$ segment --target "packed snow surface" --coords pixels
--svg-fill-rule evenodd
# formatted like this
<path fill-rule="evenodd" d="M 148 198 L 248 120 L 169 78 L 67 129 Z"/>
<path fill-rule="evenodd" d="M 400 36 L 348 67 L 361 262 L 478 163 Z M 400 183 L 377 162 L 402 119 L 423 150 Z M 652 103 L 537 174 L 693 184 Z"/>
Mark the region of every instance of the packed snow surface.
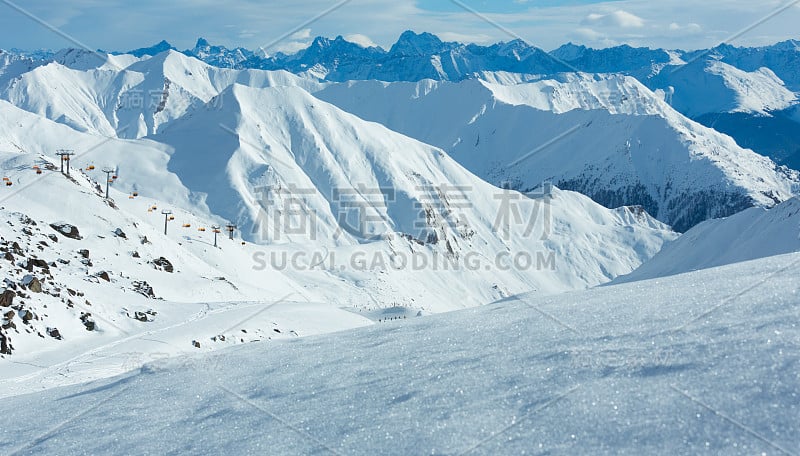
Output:
<path fill-rule="evenodd" d="M 274 344 L 254 343 L 203 356 L 159 360 L 114 379 L 2 399 L 0 409 L 9 419 L 0 431 L 0 451 L 7 454 L 191 453 L 280 454 L 577 454 L 661 453 L 794 454 L 800 445 L 800 354 L 798 253 L 677 276 L 549 297 L 518 296 L 488 306 L 426 318 L 398 320 L 340 334 L 299 339 Z"/>

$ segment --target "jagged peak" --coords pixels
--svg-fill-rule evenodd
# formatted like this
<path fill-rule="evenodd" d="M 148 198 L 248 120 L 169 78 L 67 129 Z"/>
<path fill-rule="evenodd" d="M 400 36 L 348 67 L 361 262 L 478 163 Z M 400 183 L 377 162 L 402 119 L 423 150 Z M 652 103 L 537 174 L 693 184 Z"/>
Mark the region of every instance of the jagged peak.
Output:
<path fill-rule="evenodd" d="M 443 42 L 438 36 L 427 32 L 418 33 L 408 30 L 401 34 L 397 42 L 392 47 L 389 52 L 393 54 L 418 55 L 431 54 L 438 53 L 449 48 L 448 43 Z"/>
<path fill-rule="evenodd" d="M 139 57 L 150 56 L 154 56 L 160 53 L 170 50 L 175 50 L 177 49 L 164 39 L 158 43 L 150 47 L 137 49 L 125 52 L 125 54 L 130 54 Z"/>

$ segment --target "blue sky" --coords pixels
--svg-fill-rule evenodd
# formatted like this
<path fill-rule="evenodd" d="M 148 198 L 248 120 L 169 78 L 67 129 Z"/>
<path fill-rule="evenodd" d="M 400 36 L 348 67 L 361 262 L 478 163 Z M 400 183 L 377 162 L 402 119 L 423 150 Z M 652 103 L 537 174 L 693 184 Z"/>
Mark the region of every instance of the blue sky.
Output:
<path fill-rule="evenodd" d="M 50 0 L 0 0 L 0 48 L 62 48 L 76 45 L 36 21 L 43 22 L 91 48 L 126 50 L 150 45 L 164 39 L 181 49 L 192 47 L 200 35 L 215 44 L 260 48 L 286 35 L 268 50 L 294 51 L 306 46 L 314 36 L 343 36 L 360 43 L 389 47 L 403 30 L 429 31 L 445 39 L 486 44 L 520 37 L 532 44 L 549 50 L 569 41 L 596 47 L 605 47 L 623 43 L 640 46 L 692 49 L 715 46 L 791 0 L 709 0 L 702 2 L 680 0 L 456 0 L 481 13 L 481 18 L 449 0 L 352 0 L 318 20 L 302 25 L 342 0 L 274 0 L 266 3 L 253 0 L 228 0 L 224 2 L 208 0 L 141 0 L 134 2 L 119 0 L 75 0 L 55 3 Z M 796 4 L 732 42 L 737 45 L 764 45 L 791 38 L 800 39 L 800 0 Z M 12 2 L 38 18 L 33 20 L 12 7 Z"/>

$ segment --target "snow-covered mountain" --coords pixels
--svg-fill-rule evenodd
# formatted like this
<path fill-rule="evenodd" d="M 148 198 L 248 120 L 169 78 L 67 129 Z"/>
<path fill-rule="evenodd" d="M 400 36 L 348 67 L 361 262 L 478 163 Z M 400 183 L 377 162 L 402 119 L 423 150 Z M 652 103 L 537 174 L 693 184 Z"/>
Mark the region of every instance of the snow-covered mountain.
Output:
<path fill-rule="evenodd" d="M 260 90 L 272 87 L 297 87 L 364 119 L 378 122 L 394 131 L 442 149 L 475 174 L 498 186 L 508 185 L 527 192 L 545 181 L 553 181 L 557 186 L 581 192 L 610 208 L 639 204 L 662 221 L 682 231 L 707 218 L 726 216 L 753 205 L 772 205 L 791 197 L 798 173 L 777 168 L 774 164 L 738 147 L 729 138 L 689 121 L 665 104 L 663 92 L 653 93 L 630 76 L 569 74 L 524 80 L 511 73 L 483 73 L 492 83 L 474 80 L 451 83 L 427 81 L 412 83 L 351 82 L 338 84 L 324 83 L 308 74 L 302 77 L 283 71 L 221 69 L 172 50 L 150 57 L 112 56 L 99 67 L 97 53 L 62 53 L 61 61 L 40 66 L 10 81 L 0 96 L 18 107 L 82 131 L 100 135 L 135 139 L 164 133 L 172 123 L 212 106 L 220 111 L 221 121 L 233 125 L 235 116 L 247 118 L 250 114 L 226 111 L 225 102 L 238 103 L 234 98 L 223 96 L 235 83 Z M 359 45 L 340 40 L 325 45 L 351 47 Z M 410 54 L 413 49 L 401 46 L 395 51 Z M 432 37 L 428 37 L 425 49 L 430 49 Z M 775 98 L 790 95 L 777 91 Z M 339 109 L 330 116 L 344 115 Z M 262 107 L 250 106 L 255 113 Z"/>
<path fill-rule="evenodd" d="M 235 68 L 242 62 L 253 56 L 253 52 L 243 48 L 228 49 L 223 46 L 219 46 L 211 45 L 208 41 L 203 38 L 199 38 L 194 48 L 189 51 L 185 51 L 185 54 L 195 57 L 211 65 L 222 68 Z"/>
<path fill-rule="evenodd" d="M 278 54 L 268 57 L 254 56 L 240 63 L 240 67 L 274 70 L 283 69 L 296 73 L 307 73 L 331 81 L 365 80 L 372 79 L 386 81 L 418 81 L 426 79 L 458 81 L 475 77 L 476 73 L 483 71 L 508 71 L 526 73 L 549 74 L 570 70 L 569 66 L 564 64 L 542 50 L 528 45 L 519 40 L 487 46 L 469 45 L 453 42 L 444 42 L 433 34 L 405 31 L 388 51 L 377 47 L 365 47 L 348 41 L 340 36 L 332 40 L 322 37 L 316 38 L 308 48 L 293 55 Z"/>
<path fill-rule="evenodd" d="M 795 93 L 800 90 L 800 51 L 796 41 L 790 40 L 770 46 L 754 48 L 742 48 L 724 44 L 712 49 L 691 51 L 639 48 L 624 45 L 603 49 L 594 49 L 569 43 L 548 53 L 519 40 L 487 46 L 446 42 L 431 34 L 406 31 L 388 51 L 378 47 L 365 48 L 340 36 L 332 39 L 317 36 L 308 48 L 291 55 L 280 53 L 266 56 L 260 51 L 214 45 L 201 37 L 193 49 L 186 49 L 183 53 L 222 68 L 284 70 L 309 78 L 340 82 L 355 80 L 403 81 L 416 82 L 426 79 L 454 82 L 478 78 L 494 82 L 532 81 L 563 72 L 620 73 L 634 77 L 654 91 L 663 91 L 668 101 L 681 113 L 705 125 L 732 136 L 739 144 L 796 169 L 800 168 L 800 139 L 795 121 L 784 113 L 798 105 Z M 155 45 L 122 53 L 142 59 L 176 49 L 165 40 Z M 23 53 L 19 51 L 13 54 L 38 61 L 38 65 L 59 60 L 52 52 Z"/>
<path fill-rule="evenodd" d="M 100 55 L 83 51 L 61 53 L 62 59 L 36 68 L 18 76 L 0 88 L 0 97 L 21 108 L 82 131 L 123 138 L 139 138 L 156 133 L 168 123 L 209 102 L 223 90 L 236 82 L 258 87 L 277 85 L 296 85 L 315 91 L 319 84 L 311 80 L 298 77 L 284 71 L 272 72 L 253 70 L 233 70 L 214 67 L 172 50 L 141 59 L 126 55 Z"/>
<path fill-rule="evenodd" d="M 633 76 L 652 89 L 663 91 L 668 102 L 681 113 L 705 125 L 732 136 L 741 146 L 750 148 L 794 169 L 800 169 L 800 140 L 798 124 L 784 113 L 798 105 L 797 93 L 800 89 L 797 77 L 800 72 L 800 50 L 796 41 L 790 40 L 771 46 L 752 48 L 742 48 L 724 44 L 712 49 L 686 52 L 681 51 L 654 50 L 624 46 L 598 50 L 569 44 L 551 52 L 575 68 L 589 73 L 602 72 L 622 73 Z"/>
<path fill-rule="evenodd" d="M 617 75 L 584 75 L 580 74 L 509 85 L 475 81 L 456 83 L 425 81 L 418 83 L 353 82 L 329 86 L 315 95 L 363 118 L 381 123 L 396 131 L 442 148 L 468 169 L 495 185 L 507 185 L 523 190 L 533 188 L 545 181 L 586 194 L 607 207 L 636 204 L 643 206 L 659 219 L 682 231 L 706 219 L 730 215 L 752 205 L 770 206 L 790 198 L 798 181 L 798 173 L 777 166 L 770 160 L 737 146 L 731 138 L 691 121 L 668 106 L 661 95 L 653 93 L 632 77 Z"/>

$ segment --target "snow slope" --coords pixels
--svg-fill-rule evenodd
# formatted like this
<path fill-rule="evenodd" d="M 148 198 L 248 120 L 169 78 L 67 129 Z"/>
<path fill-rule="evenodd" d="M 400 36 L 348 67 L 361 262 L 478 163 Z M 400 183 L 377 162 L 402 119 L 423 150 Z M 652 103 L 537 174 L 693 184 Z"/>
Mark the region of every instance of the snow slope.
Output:
<path fill-rule="evenodd" d="M 793 454 L 800 445 L 798 378 L 800 366 L 797 293 L 800 285 L 795 269 L 800 257 L 794 254 L 673 277 L 545 298 L 521 296 L 481 308 L 422 319 L 391 322 L 345 333 L 272 344 L 252 344 L 206 356 L 157 361 L 113 379 L 0 400 L 0 412 L 11 418 L 0 431 L 0 451 L 9 454 L 188 453 L 373 454 L 611 454 L 632 453 Z"/>
<path fill-rule="evenodd" d="M 793 198 L 769 210 L 762 208 L 752 208 L 723 219 L 709 220 L 698 225 L 664 247 L 656 256 L 628 275 L 615 279 L 614 283 L 629 282 L 666 276 L 777 255 L 800 251 L 800 199 Z"/>
<path fill-rule="evenodd" d="M 729 215 L 753 205 L 771 206 L 790 197 L 793 183 L 798 181 L 798 173 L 779 168 L 770 160 L 737 146 L 732 139 L 691 121 L 670 108 L 662 99 L 630 76 L 566 75 L 561 77 L 514 85 L 495 84 L 479 81 L 444 83 L 429 81 L 410 83 L 353 82 L 329 86 L 315 95 L 365 119 L 379 122 L 396 131 L 442 148 L 461 164 L 482 178 L 497 185 L 507 183 L 514 188 L 530 189 L 549 179 L 561 187 L 579 191 L 609 207 L 634 204 L 643 206 L 654 216 L 682 231 L 706 219 Z"/>

